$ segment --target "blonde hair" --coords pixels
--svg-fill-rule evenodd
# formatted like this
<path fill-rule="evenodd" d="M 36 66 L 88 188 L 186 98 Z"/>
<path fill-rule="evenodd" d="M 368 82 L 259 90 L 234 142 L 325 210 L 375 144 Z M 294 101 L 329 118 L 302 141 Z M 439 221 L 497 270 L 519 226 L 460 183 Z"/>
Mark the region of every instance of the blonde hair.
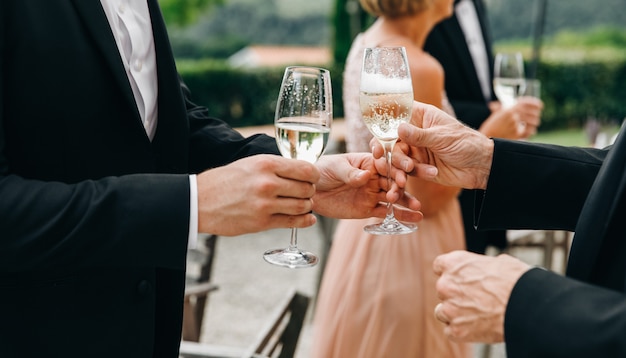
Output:
<path fill-rule="evenodd" d="M 363 9 L 374 16 L 397 17 L 415 14 L 430 7 L 435 0 L 359 0 Z"/>

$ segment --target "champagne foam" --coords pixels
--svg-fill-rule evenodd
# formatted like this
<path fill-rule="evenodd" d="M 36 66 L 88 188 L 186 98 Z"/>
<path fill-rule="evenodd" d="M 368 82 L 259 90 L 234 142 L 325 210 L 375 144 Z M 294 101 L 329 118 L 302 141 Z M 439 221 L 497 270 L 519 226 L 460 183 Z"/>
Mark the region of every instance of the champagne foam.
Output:
<path fill-rule="evenodd" d="M 407 79 L 393 78 L 386 77 L 381 74 L 372 74 L 362 73 L 361 80 L 360 90 L 365 92 L 376 93 L 404 93 L 412 91 L 412 85 L 411 81 Z"/>

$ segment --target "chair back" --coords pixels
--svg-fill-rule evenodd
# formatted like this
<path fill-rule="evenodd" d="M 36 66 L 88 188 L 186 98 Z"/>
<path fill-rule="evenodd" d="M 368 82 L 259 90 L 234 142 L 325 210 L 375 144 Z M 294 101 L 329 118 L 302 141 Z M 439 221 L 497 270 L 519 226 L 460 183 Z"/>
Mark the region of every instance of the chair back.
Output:
<path fill-rule="evenodd" d="M 244 356 L 246 358 L 264 358 L 268 357 L 277 358 L 290 358 L 294 357 L 298 341 L 304 322 L 310 300 L 310 297 L 293 290 L 285 298 L 276 308 L 265 328 L 260 333 L 257 339 L 250 347 Z"/>

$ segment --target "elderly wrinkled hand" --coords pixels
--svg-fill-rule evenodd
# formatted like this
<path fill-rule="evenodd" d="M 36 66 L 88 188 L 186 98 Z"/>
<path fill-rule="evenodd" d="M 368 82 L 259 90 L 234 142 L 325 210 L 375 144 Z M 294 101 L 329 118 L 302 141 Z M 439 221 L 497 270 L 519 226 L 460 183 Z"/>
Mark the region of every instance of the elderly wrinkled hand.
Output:
<path fill-rule="evenodd" d="M 393 158 L 393 165 L 413 175 L 445 185 L 470 189 L 485 189 L 490 172 L 493 155 L 493 141 L 479 132 L 470 128 L 436 107 L 418 102 L 414 102 L 410 124 L 401 124 L 398 131 L 400 140 L 395 146 Z M 383 155 L 382 145 L 373 144 L 375 158 Z"/>
<path fill-rule="evenodd" d="M 517 259 L 507 255 L 501 255 L 497 257 L 486 256 L 464 251 L 456 251 L 438 256 L 433 263 L 433 270 L 439 277 L 436 286 L 437 294 L 441 301 L 435 308 L 435 317 L 445 325 L 444 332 L 450 339 L 457 341 L 479 342 L 490 343 L 502 342 L 504 338 L 504 321 L 507 303 L 515 283 L 524 273 L 530 269 L 529 265 Z"/>

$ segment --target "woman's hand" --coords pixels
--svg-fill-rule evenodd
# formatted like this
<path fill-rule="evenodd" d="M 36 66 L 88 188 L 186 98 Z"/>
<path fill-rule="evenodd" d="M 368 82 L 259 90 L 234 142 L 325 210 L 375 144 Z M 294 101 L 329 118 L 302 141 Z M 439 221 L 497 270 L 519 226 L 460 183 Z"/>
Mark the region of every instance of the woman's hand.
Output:
<path fill-rule="evenodd" d="M 321 178 L 317 185 L 317 191 L 313 198 L 314 210 L 322 215 L 337 218 L 349 218 L 386 217 L 386 201 L 399 204 L 403 206 L 398 208 L 396 215 L 400 221 L 417 222 L 423 218 L 422 213 L 418 211 L 421 205 L 417 199 L 402 190 L 406 182 L 406 173 L 394 167 L 392 175 L 396 180 L 392 182 L 392 187 L 387 189 L 387 180 L 385 176 L 386 166 L 383 160 L 377 160 L 369 153 L 349 153 L 343 154 L 322 156 L 316 164 L 320 172 Z"/>

